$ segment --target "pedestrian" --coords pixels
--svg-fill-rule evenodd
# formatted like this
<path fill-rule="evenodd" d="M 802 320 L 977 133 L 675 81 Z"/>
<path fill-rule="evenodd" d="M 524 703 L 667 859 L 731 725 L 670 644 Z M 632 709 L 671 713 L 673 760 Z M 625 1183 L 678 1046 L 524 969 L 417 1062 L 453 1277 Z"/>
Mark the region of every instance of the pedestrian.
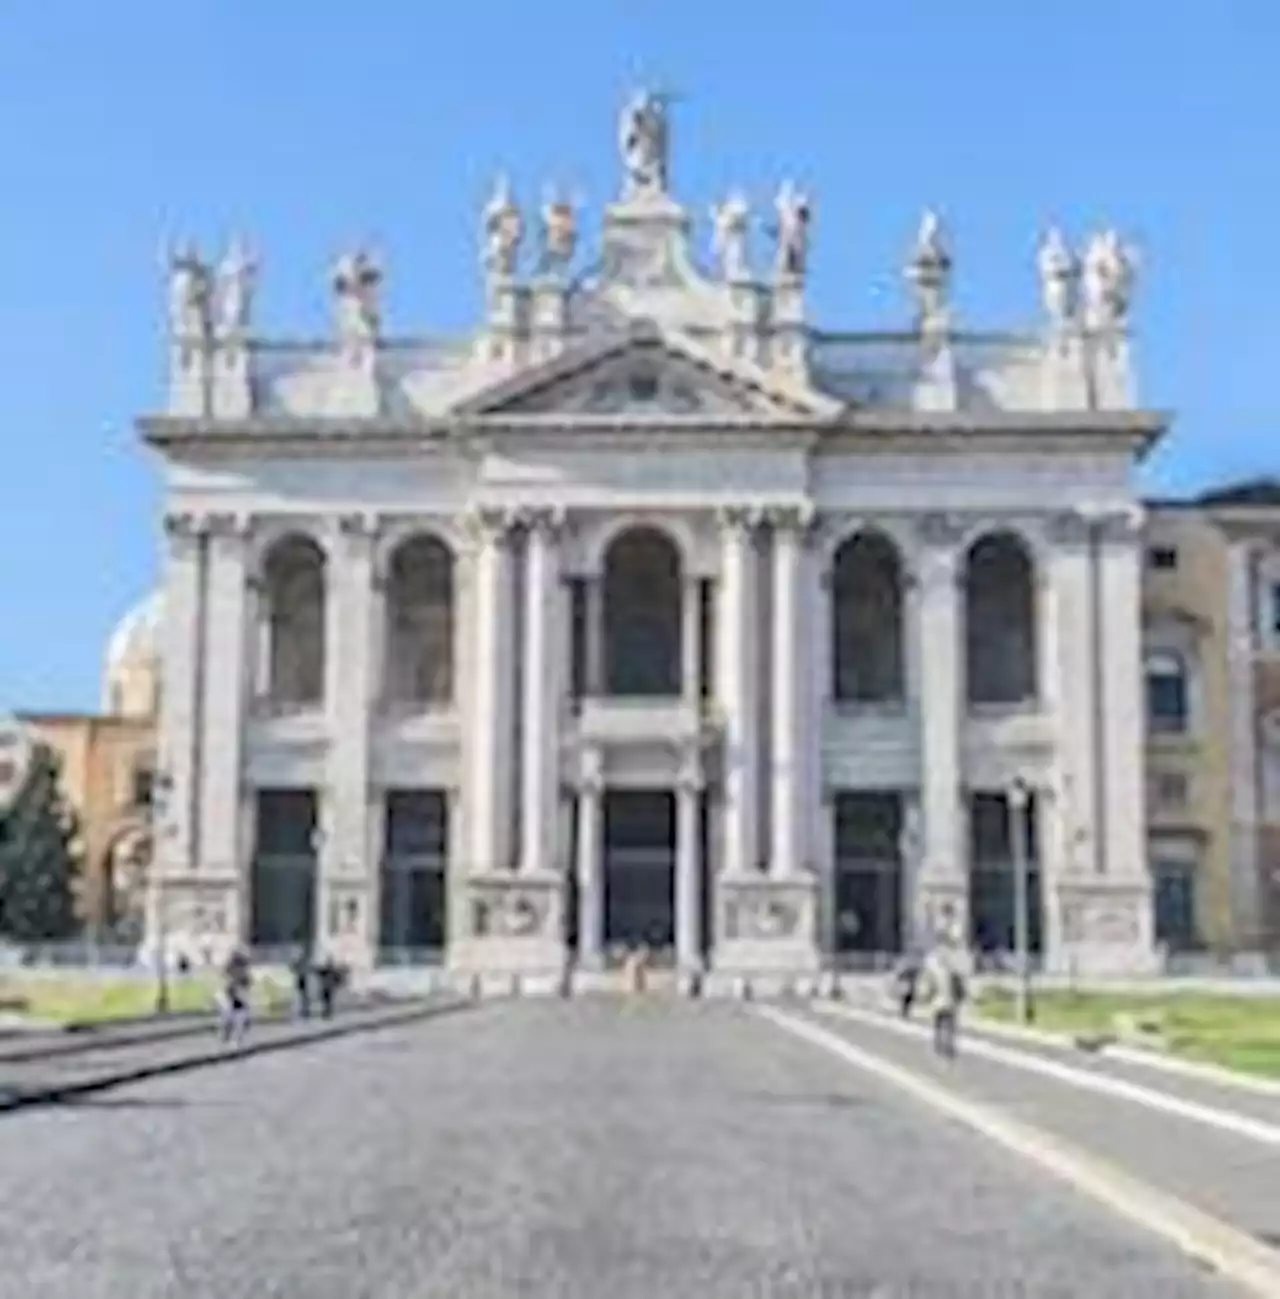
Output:
<path fill-rule="evenodd" d="M 905 1020 L 909 1019 L 916 999 L 920 981 L 922 963 L 918 951 L 912 950 L 904 956 L 895 973 L 895 989 L 901 1018 Z"/>
<path fill-rule="evenodd" d="M 317 989 L 320 1002 L 322 1019 L 332 1019 L 335 994 L 343 979 L 342 972 L 330 955 L 326 955 L 316 968 Z"/>
<path fill-rule="evenodd" d="M 305 944 L 300 946 L 291 968 L 294 984 L 294 1014 L 299 1019 L 309 1019 L 311 1011 L 311 980 L 312 972 L 310 956 Z"/>
<path fill-rule="evenodd" d="M 957 944 L 943 940 L 935 945 L 926 959 L 923 972 L 928 992 L 928 1002 L 932 1021 L 934 1050 L 941 1058 L 952 1059 L 956 1056 L 959 1011 L 967 993 L 965 965 L 962 951 Z"/>
<path fill-rule="evenodd" d="M 252 980 L 247 954 L 238 948 L 232 952 L 224 966 L 220 1032 L 224 1042 L 238 1045 L 245 1037 L 249 1024 L 249 992 Z"/>

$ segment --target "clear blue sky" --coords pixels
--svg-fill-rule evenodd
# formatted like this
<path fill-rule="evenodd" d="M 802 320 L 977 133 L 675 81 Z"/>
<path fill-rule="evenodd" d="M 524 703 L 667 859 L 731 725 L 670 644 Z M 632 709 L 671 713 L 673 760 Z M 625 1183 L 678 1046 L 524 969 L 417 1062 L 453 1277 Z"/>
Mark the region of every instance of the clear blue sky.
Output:
<path fill-rule="evenodd" d="M 158 471 L 136 443 L 131 420 L 162 401 L 162 284 L 157 255 L 168 234 L 191 233 L 211 244 L 242 228 L 264 257 L 259 317 L 274 332 L 327 330 L 326 270 L 336 250 L 372 238 L 387 258 L 389 328 L 398 333 L 468 330 L 478 308 L 474 224 L 493 172 L 504 167 L 527 197 L 553 176 L 581 191 L 591 219 L 616 188 L 615 112 L 637 81 L 658 82 L 686 96 L 675 112 L 674 186 L 698 215 L 732 182 L 761 202 L 791 173 L 816 194 L 813 300 L 822 323 L 855 328 L 907 320 L 897 269 L 924 204 L 939 205 L 954 235 L 958 307 L 973 326 L 1017 325 L 1036 318 L 1035 239 L 1050 219 L 1075 237 L 1101 222 L 1119 224 L 1144 250 L 1137 323 L 1146 402 L 1179 413 L 1175 433 L 1145 473 L 1151 490 L 1172 491 L 1280 468 L 1274 395 L 1280 332 L 1276 223 L 1280 10 L 1266 0 L 1077 0 L 1069 5 L 956 0 L 588 3 L 584 0 L 480 0 L 470 5 L 388 0 L 251 3 L 247 0 L 34 0 L 4 5 L 0 25 L 0 346 L 0 434 L 6 490 L 0 508 L 0 708 L 96 708 L 102 639 L 158 574 Z"/>

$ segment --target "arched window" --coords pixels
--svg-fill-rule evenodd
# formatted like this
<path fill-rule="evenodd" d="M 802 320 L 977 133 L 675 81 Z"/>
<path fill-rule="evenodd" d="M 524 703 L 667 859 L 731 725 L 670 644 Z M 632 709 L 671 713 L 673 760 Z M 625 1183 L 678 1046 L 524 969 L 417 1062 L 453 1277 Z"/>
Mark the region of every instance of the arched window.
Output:
<path fill-rule="evenodd" d="M 980 538 L 969 552 L 965 580 L 967 698 L 970 704 L 1014 705 L 1031 703 L 1037 698 L 1036 598 L 1034 565 L 1023 541 L 1012 533 L 999 533 Z"/>
<path fill-rule="evenodd" d="M 267 687 L 269 700 L 276 706 L 304 708 L 323 703 L 325 689 L 326 649 L 325 609 L 326 603 L 325 555 L 317 543 L 308 537 L 294 535 L 281 539 L 269 550 L 264 566 L 264 592 L 269 637 Z"/>
<path fill-rule="evenodd" d="M 629 529 L 612 540 L 605 556 L 603 594 L 605 678 L 607 694 L 626 696 L 678 696 L 681 692 L 682 561 L 677 547 L 664 533 L 652 528 Z"/>
<path fill-rule="evenodd" d="M 1160 650 L 1147 653 L 1144 668 L 1145 674 L 1148 728 L 1152 734 L 1173 734 L 1186 732 L 1189 721 L 1189 698 L 1188 677 L 1185 660 L 1175 651 Z"/>
<path fill-rule="evenodd" d="M 896 546 L 880 533 L 864 533 L 843 542 L 835 555 L 831 576 L 833 697 L 837 703 L 893 703 L 904 699 L 902 567 Z"/>
<path fill-rule="evenodd" d="M 446 545 L 434 536 L 416 536 L 399 545 L 390 560 L 386 590 L 385 694 L 388 702 L 399 705 L 445 704 L 452 698 L 454 671 L 453 557 Z"/>

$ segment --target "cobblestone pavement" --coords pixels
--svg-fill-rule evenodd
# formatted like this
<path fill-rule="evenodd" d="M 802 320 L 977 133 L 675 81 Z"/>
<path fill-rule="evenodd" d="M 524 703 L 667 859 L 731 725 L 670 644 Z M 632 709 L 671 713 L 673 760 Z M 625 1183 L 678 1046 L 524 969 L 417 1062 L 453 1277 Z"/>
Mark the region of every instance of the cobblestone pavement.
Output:
<path fill-rule="evenodd" d="M 732 1004 L 579 1001 L 510 1003 L 117 1090 L 85 1104 L 13 1113 L 0 1121 L 0 1299 L 486 1299 L 490 1296 L 574 1299 L 754 1299 L 829 1296 L 1225 1299 L 1237 1291 L 1006 1154 Z"/>

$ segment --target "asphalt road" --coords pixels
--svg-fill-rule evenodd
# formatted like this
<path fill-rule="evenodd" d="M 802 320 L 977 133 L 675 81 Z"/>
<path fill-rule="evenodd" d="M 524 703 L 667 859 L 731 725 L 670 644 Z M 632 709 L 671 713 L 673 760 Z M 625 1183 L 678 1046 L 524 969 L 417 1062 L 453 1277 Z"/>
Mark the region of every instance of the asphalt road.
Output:
<path fill-rule="evenodd" d="M 0 1121 L 0 1297 L 59 1299 L 467 1299 L 494 1296 L 635 1299 L 891 1296 L 1222 1299 L 1237 1292 L 1172 1251 L 992 1146 L 729 1003 L 513 1002 L 124 1088 L 80 1104 L 14 1112 Z"/>

